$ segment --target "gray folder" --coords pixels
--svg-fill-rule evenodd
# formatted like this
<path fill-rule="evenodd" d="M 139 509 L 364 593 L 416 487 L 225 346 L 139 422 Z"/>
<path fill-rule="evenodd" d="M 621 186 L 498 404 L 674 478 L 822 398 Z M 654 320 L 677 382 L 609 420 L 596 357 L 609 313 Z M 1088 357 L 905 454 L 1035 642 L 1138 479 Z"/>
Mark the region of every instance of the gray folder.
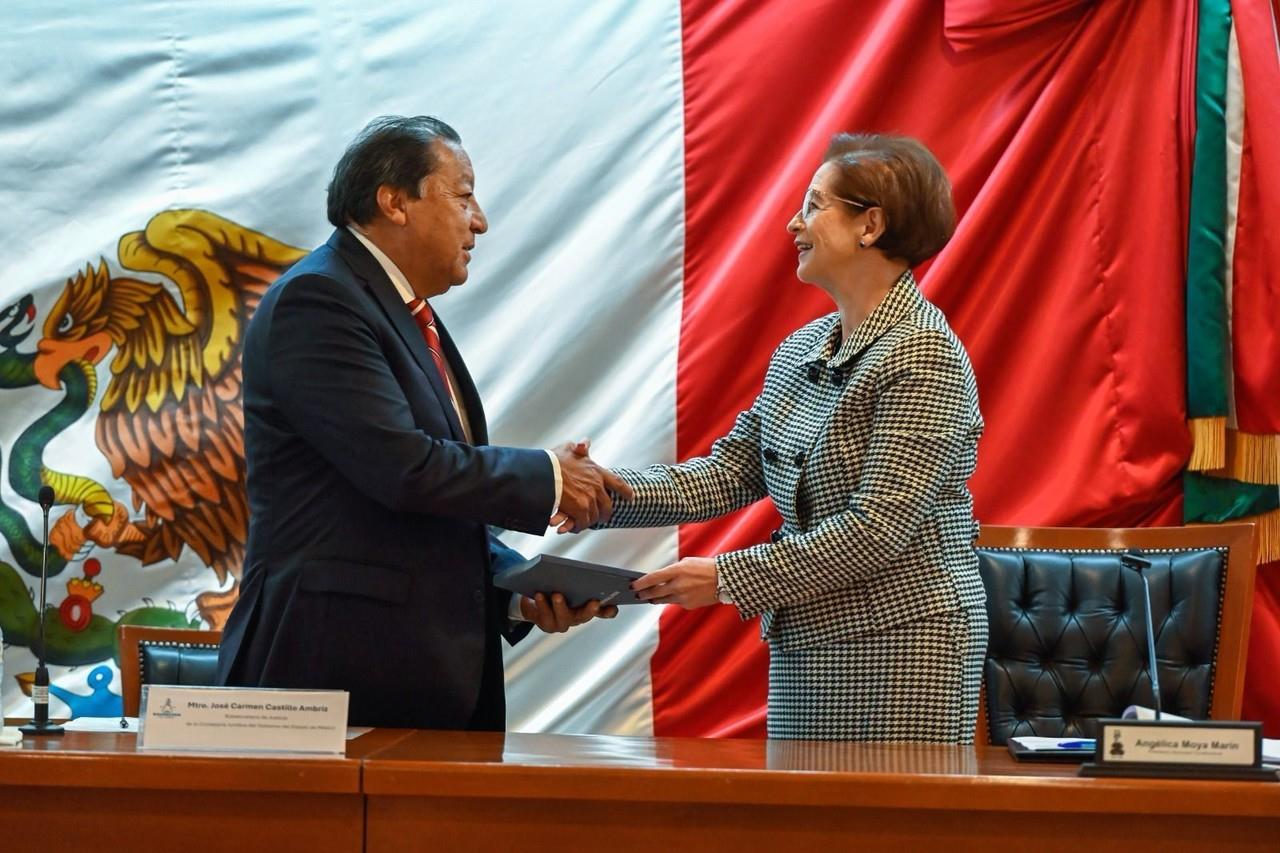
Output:
<path fill-rule="evenodd" d="M 640 572 L 549 555 L 541 555 L 495 575 L 494 584 L 499 588 L 532 597 L 537 591 L 548 595 L 562 593 L 570 607 L 580 607 L 593 600 L 598 600 L 603 605 L 643 604 L 629 588 L 630 582 L 642 576 Z"/>

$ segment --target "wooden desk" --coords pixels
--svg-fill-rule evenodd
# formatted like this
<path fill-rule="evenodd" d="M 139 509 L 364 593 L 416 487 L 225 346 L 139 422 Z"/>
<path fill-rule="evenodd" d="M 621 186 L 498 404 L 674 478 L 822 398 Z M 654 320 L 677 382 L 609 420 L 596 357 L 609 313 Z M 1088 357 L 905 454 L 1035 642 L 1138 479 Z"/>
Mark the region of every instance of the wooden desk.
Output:
<path fill-rule="evenodd" d="M 1075 766 L 1017 764 L 1000 748 L 974 748 L 577 736 L 459 734 L 420 731 L 370 755 L 365 763 L 368 851 L 557 851 L 597 847 L 610 853 L 875 850 L 1009 850 L 1164 851 L 1280 850 L 1280 784 L 1077 778 Z"/>
<path fill-rule="evenodd" d="M 361 792 L 361 762 L 364 756 L 409 735 L 407 731 L 373 731 L 348 743 L 346 758 L 267 758 L 137 753 L 134 734 L 68 733 L 61 737 L 25 740 L 19 748 L 0 748 L 0 826 L 4 826 L 5 850 L 50 850 L 59 853 L 126 851 L 141 853 L 183 851 L 246 853 L 259 850 L 357 853 L 363 849 L 364 801 Z"/>
<path fill-rule="evenodd" d="M 316 759 L 139 754 L 132 735 L 71 733 L 60 739 L 28 740 L 19 749 L 0 749 L 0 820 L 8 839 L 28 837 L 41 849 L 76 851 L 360 851 L 540 851 L 598 847 L 610 853 L 876 850 L 1088 850 L 1267 850 L 1280 850 L 1280 784 L 1077 778 L 1074 766 L 1015 764 L 1002 749 L 539 735 L 387 731 L 374 731 L 350 743 L 346 757 Z"/>

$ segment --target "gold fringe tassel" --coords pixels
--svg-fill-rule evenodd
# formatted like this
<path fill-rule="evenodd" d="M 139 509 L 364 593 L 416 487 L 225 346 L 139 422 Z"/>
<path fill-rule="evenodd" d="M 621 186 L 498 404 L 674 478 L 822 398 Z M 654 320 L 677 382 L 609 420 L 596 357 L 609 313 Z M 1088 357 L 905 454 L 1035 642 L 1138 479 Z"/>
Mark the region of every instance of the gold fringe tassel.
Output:
<path fill-rule="evenodd" d="M 1280 434 L 1253 434 L 1227 428 L 1225 417 L 1191 418 L 1188 423 L 1192 441 L 1192 449 L 1188 470 L 1255 484 L 1280 484 Z"/>
<path fill-rule="evenodd" d="M 1222 523 L 1232 524 L 1253 523 L 1255 527 L 1255 557 L 1258 565 L 1280 561 L 1280 509 L 1260 514 L 1230 519 Z M 1193 523 L 1187 527 L 1211 527 L 1216 525 L 1210 523 Z"/>
<path fill-rule="evenodd" d="M 1259 564 L 1272 562 L 1280 560 L 1280 508 L 1260 515 L 1250 516 L 1231 520 L 1235 522 L 1252 522 L 1256 524 L 1256 540 L 1257 560 Z"/>
<path fill-rule="evenodd" d="M 1192 440 L 1192 450 L 1188 470 L 1247 483 L 1265 485 L 1280 485 L 1280 434 L 1255 434 L 1227 428 L 1225 417 L 1190 418 L 1188 424 Z M 1255 523 L 1257 557 L 1260 564 L 1280 560 L 1280 509 L 1231 520 Z"/>
<path fill-rule="evenodd" d="M 1226 417 L 1189 418 L 1188 424 L 1192 441 L 1192 450 L 1188 470 L 1211 472 L 1223 468 L 1226 464 Z"/>
<path fill-rule="evenodd" d="M 1247 433 L 1228 429 L 1226 433 L 1226 453 L 1222 469 L 1213 473 L 1219 476 L 1224 476 L 1240 481 L 1258 484 L 1280 484 L 1280 435 Z"/>

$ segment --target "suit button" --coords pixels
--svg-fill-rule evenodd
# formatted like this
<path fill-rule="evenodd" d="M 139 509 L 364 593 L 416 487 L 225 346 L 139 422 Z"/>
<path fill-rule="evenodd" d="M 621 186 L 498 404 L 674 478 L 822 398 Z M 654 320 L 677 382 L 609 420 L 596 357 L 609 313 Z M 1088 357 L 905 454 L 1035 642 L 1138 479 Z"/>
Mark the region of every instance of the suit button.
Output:
<path fill-rule="evenodd" d="M 815 365 L 810 365 L 807 372 L 807 376 L 810 381 L 816 383 L 820 381 L 821 371 L 819 367 Z"/>
<path fill-rule="evenodd" d="M 794 459 L 794 463 L 797 468 L 802 467 L 805 461 L 805 454 L 802 452 L 800 452 L 795 455 Z"/>
<path fill-rule="evenodd" d="M 766 461 L 771 462 L 775 462 L 778 458 L 778 454 L 776 450 L 772 448 L 765 448 L 763 451 L 763 456 Z"/>
<path fill-rule="evenodd" d="M 831 373 L 830 379 L 833 385 L 840 386 L 845 382 L 845 376 L 844 371 L 836 370 Z"/>
<path fill-rule="evenodd" d="M 783 539 L 782 529 L 778 528 L 771 532 L 769 537 L 771 543 L 776 544 Z"/>
<path fill-rule="evenodd" d="M 476 603 L 481 604 L 484 602 L 485 596 L 483 589 L 473 591 L 473 599 Z"/>

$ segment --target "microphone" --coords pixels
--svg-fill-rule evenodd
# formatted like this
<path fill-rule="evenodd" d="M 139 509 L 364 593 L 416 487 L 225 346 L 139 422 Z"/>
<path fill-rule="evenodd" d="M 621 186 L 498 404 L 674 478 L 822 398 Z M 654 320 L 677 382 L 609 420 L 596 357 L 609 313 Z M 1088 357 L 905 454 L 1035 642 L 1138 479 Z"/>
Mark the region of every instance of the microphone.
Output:
<path fill-rule="evenodd" d="M 49 694 L 49 675 L 45 660 L 45 632 L 47 598 L 46 594 L 49 539 L 49 513 L 55 501 L 55 495 L 52 487 L 45 485 L 38 491 L 38 501 L 42 510 L 44 535 L 43 541 L 39 612 L 39 640 L 37 654 L 37 666 L 33 688 L 34 715 L 30 723 L 19 728 L 25 735 L 40 736 L 64 734 L 64 728 L 49 722 L 48 710 Z"/>
<path fill-rule="evenodd" d="M 1162 710 L 1155 644 L 1149 581 L 1146 573 L 1152 566 L 1152 562 L 1144 557 L 1139 549 L 1132 549 L 1120 555 L 1120 561 L 1123 566 L 1138 573 L 1143 583 L 1148 653 L 1148 664 L 1154 697 L 1155 720 L 1161 720 Z"/>

